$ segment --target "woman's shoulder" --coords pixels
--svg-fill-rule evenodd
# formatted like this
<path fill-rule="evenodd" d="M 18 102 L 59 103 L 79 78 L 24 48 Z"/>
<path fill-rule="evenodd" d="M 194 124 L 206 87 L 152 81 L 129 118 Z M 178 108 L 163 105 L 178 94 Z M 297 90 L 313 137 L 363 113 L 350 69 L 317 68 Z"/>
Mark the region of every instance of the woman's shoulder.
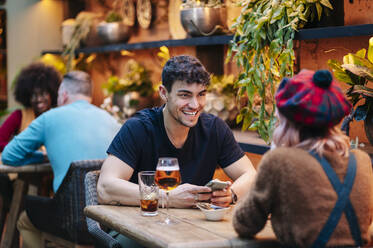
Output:
<path fill-rule="evenodd" d="M 282 170 L 287 167 L 292 167 L 302 165 L 312 160 L 312 156 L 305 150 L 297 148 L 291 147 L 280 147 L 271 150 L 264 154 L 259 166 L 270 167 L 272 171 L 277 168 Z"/>
<path fill-rule="evenodd" d="M 271 150 L 264 154 L 263 159 L 293 159 L 304 158 L 304 156 L 311 156 L 306 150 L 298 148 L 292 147 L 277 147 L 279 148 L 271 149 Z"/>
<path fill-rule="evenodd" d="M 363 151 L 359 149 L 352 149 L 351 152 L 355 157 L 358 163 L 364 165 L 368 166 L 370 169 L 372 161 L 370 157 L 367 152 Z"/>
<path fill-rule="evenodd" d="M 359 149 L 351 149 L 350 152 L 356 156 L 360 158 L 361 156 L 361 158 L 370 159 L 370 157 L 367 152 L 364 151 Z"/>
<path fill-rule="evenodd" d="M 11 116 L 20 116 L 21 118 L 22 114 L 22 110 L 21 109 L 17 109 L 15 110 L 8 115 Z"/>
<path fill-rule="evenodd" d="M 16 120 L 20 122 L 22 117 L 22 111 L 21 109 L 17 109 L 12 112 L 8 114 L 4 117 L 4 120 Z"/>

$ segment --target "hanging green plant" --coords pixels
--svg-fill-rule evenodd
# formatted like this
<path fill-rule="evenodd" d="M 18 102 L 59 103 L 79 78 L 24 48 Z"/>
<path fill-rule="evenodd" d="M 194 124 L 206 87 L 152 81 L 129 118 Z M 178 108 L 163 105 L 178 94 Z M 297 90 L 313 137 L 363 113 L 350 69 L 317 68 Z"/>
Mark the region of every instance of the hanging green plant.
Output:
<path fill-rule="evenodd" d="M 328 0 L 244 0 L 240 2 L 243 8 L 240 15 L 237 19 L 232 28 L 236 30 L 228 51 L 227 62 L 233 57 L 241 71 L 236 83 L 239 88 L 238 102 L 242 102 L 242 98 L 247 99 L 245 105 L 240 107 L 240 113 L 236 118 L 237 123 L 242 123 L 242 129 L 257 130 L 259 134 L 266 142 L 270 141 L 275 122 L 274 112 L 275 108 L 274 94 L 277 86 L 281 78 L 292 76 L 295 57 L 293 47 L 293 41 L 296 31 L 314 18 L 320 20 L 323 12 L 323 8 L 333 8 Z"/>
<path fill-rule="evenodd" d="M 76 55 L 76 51 L 80 46 L 82 41 L 87 38 L 88 35 L 92 25 L 94 18 L 97 18 L 98 15 L 93 13 L 87 12 L 80 12 L 76 18 L 76 24 L 71 38 L 69 42 L 65 48 L 62 54 L 66 61 L 66 70 L 67 72 L 71 71 L 74 67 L 74 60 Z"/>

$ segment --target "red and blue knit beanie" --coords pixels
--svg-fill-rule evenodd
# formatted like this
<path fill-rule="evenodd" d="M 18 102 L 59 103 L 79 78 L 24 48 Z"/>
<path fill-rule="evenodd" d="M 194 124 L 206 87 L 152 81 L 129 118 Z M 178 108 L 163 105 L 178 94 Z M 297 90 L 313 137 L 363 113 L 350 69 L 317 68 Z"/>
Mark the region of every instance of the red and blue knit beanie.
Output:
<path fill-rule="evenodd" d="M 352 107 L 335 81 L 334 82 L 330 72 L 326 70 L 320 70 L 315 72 L 310 70 L 303 70 L 292 78 L 284 78 L 280 84 L 275 96 L 277 107 L 280 113 L 284 115 L 288 119 L 302 126 L 317 127 L 331 127 L 339 123 L 344 117 L 350 113 Z"/>

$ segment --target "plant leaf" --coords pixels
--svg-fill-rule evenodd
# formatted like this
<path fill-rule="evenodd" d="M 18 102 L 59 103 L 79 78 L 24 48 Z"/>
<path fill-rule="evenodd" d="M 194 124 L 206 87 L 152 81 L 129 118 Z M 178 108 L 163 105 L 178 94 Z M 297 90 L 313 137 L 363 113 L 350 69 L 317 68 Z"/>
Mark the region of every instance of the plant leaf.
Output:
<path fill-rule="evenodd" d="M 316 8 L 318 16 L 318 17 L 319 22 L 321 20 L 322 12 L 322 8 L 321 4 L 317 2 L 318 3 L 315 3 Z"/>
<path fill-rule="evenodd" d="M 365 58 L 366 53 L 366 49 L 364 48 L 362 49 L 357 52 L 356 53 L 355 55 L 361 58 Z"/>
<path fill-rule="evenodd" d="M 333 10 L 333 6 L 332 5 L 329 1 L 330 0 L 320 0 L 320 3 L 326 7 L 328 7 L 328 8 Z"/>
<path fill-rule="evenodd" d="M 373 97 L 373 89 L 360 85 L 355 85 L 354 87 L 353 85 L 352 93 L 357 93 L 363 95 L 367 97 Z"/>
<path fill-rule="evenodd" d="M 372 36 L 369 40 L 368 56 L 367 56 L 369 61 L 372 63 L 373 63 L 373 38 Z"/>
<path fill-rule="evenodd" d="M 360 77 L 366 78 L 370 81 L 373 81 L 373 68 L 370 68 L 358 65 L 350 64 L 345 64 L 341 66 L 343 67 L 343 68 Z"/>

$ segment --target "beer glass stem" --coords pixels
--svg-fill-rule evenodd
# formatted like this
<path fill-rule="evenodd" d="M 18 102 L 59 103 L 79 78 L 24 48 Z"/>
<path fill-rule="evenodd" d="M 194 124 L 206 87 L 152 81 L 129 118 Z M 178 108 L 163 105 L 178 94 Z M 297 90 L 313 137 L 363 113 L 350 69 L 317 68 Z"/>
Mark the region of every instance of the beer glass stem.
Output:
<path fill-rule="evenodd" d="M 166 224 L 170 224 L 169 211 L 169 191 L 166 191 L 166 217 L 165 222 Z"/>

